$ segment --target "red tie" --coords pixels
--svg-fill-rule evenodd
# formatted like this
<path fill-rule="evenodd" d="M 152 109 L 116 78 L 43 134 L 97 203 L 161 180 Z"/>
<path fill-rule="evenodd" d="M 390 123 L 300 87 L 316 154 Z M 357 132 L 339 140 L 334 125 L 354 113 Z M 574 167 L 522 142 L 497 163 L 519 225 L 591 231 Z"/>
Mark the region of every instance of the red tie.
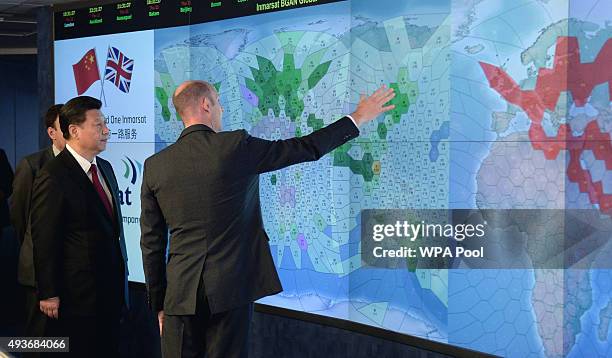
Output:
<path fill-rule="evenodd" d="M 97 193 L 102 201 L 110 217 L 113 218 L 113 212 L 111 204 L 100 182 L 98 175 L 97 168 L 95 164 L 91 164 L 90 170 L 92 175 L 92 179 L 93 185 Z"/>

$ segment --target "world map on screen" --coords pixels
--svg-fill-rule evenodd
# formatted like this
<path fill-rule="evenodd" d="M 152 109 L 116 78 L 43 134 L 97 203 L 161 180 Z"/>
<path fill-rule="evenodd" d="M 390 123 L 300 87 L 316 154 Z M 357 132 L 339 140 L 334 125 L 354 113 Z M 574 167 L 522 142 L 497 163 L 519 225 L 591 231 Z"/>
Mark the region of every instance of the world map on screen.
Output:
<path fill-rule="evenodd" d="M 252 135 L 273 140 L 306 135 L 353 111 L 361 93 L 371 93 L 383 83 L 395 88 L 394 110 L 361 128 L 361 136 L 315 162 L 302 164 L 261 176 L 260 187 L 265 226 L 284 291 L 259 302 L 307 312 L 340 318 L 504 356 L 517 357 L 612 357 L 610 325 L 612 318 L 612 272 L 605 270 L 540 269 L 526 270 L 426 270 L 409 266 L 404 270 L 363 267 L 360 255 L 360 210 L 385 208 L 596 209 L 606 216 L 612 209 L 612 150 L 610 146 L 612 73 L 612 4 L 601 1 L 534 0 L 504 1 L 376 1 L 354 0 L 300 9 L 155 31 L 155 123 L 156 151 L 176 141 L 183 127 L 171 103 L 172 91 L 185 79 L 203 79 L 215 85 L 225 111 L 223 120 L 224 130 L 245 129 Z"/>

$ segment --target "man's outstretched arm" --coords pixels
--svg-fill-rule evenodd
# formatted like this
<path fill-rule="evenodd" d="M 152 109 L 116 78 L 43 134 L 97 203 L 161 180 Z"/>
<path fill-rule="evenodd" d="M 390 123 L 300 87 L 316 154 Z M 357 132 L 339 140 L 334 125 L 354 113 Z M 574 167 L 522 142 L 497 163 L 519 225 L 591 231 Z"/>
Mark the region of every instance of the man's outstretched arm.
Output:
<path fill-rule="evenodd" d="M 245 133 L 245 138 L 242 143 L 245 154 L 248 159 L 246 165 L 252 173 L 263 173 L 283 168 L 298 163 L 317 160 L 334 149 L 359 135 L 359 127 L 377 117 L 381 114 L 393 109 L 395 105 L 386 105 L 395 95 L 393 89 L 383 86 L 368 97 L 362 95 L 359 103 L 356 109 L 350 116 L 346 116 L 335 122 L 304 137 L 272 141 L 254 137 Z"/>

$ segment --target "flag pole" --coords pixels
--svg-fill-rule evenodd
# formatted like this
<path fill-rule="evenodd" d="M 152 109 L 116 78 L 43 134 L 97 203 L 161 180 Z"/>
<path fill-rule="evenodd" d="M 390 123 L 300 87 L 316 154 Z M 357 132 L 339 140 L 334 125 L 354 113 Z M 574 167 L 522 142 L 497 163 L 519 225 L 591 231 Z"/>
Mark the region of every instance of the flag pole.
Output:
<path fill-rule="evenodd" d="M 104 90 L 105 75 L 106 65 L 106 61 L 105 64 L 104 69 L 102 72 L 102 76 L 100 76 L 101 80 L 101 90 L 100 99 L 103 99 L 104 101 L 104 106 L 107 107 L 105 95 Z M 110 44 L 107 50 L 107 58 L 108 56 L 108 52 L 110 49 Z M 96 51 L 96 58 L 98 58 L 97 53 L 97 48 Z"/>

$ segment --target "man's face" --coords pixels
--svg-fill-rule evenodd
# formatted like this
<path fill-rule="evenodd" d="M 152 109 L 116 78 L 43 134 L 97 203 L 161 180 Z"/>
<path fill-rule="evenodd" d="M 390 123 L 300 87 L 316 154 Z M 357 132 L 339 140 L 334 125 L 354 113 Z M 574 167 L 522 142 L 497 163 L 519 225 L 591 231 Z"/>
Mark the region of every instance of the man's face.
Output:
<path fill-rule="evenodd" d="M 96 155 L 105 150 L 107 141 L 109 136 L 109 130 L 105 123 L 101 110 L 92 109 L 87 111 L 85 115 L 85 121 L 79 125 L 75 125 L 76 129 L 76 134 L 75 138 L 82 148 L 93 153 Z"/>
<path fill-rule="evenodd" d="M 59 120 L 59 116 L 57 116 L 54 122 L 53 127 L 48 127 L 47 130 L 49 136 L 52 141 L 54 146 L 60 151 L 64 149 L 66 143 L 61 130 Z"/>

